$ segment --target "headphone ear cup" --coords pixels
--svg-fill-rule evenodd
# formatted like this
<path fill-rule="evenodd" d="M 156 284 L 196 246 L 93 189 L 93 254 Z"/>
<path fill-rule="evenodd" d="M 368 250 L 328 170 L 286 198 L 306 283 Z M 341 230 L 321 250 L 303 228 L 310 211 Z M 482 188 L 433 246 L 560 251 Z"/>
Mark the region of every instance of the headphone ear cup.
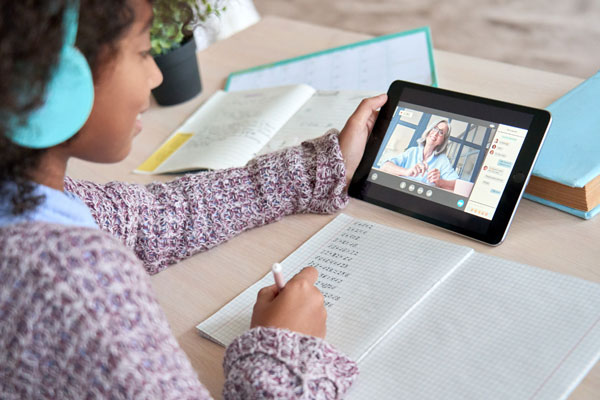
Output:
<path fill-rule="evenodd" d="M 82 53 L 76 47 L 67 45 L 62 49 L 59 62 L 46 89 L 44 105 L 31 113 L 25 125 L 17 126 L 12 129 L 11 140 L 21 146 L 31 148 L 48 148 L 65 141 L 78 132 L 87 120 L 92 109 L 94 98 L 94 87 L 91 69 Z"/>

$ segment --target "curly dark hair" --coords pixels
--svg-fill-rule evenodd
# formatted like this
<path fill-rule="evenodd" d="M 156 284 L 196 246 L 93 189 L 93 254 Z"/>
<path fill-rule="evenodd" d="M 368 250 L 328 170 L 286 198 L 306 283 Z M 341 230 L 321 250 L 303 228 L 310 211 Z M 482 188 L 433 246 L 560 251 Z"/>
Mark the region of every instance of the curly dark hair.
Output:
<path fill-rule="evenodd" d="M 63 17 L 65 9 L 75 0 L 22 0 L 18 1 L 4 1 L 0 6 L 0 76 L 6 79 L 0 79 L 0 189 L 5 193 L 11 193 L 9 201 L 12 206 L 12 214 L 17 215 L 34 209 L 44 198 L 33 194 L 34 186 L 31 180 L 31 174 L 39 165 L 45 149 L 28 149 L 15 144 L 7 137 L 10 127 L 10 117 L 22 122 L 27 120 L 28 115 L 43 103 L 44 92 L 63 45 L 64 34 Z M 80 0 L 79 23 L 76 45 L 86 58 L 91 67 L 94 79 L 97 80 L 103 66 L 115 58 L 118 41 L 126 32 L 135 19 L 134 11 L 130 0 Z M 7 183 L 13 183 L 17 191 L 4 189 Z"/>

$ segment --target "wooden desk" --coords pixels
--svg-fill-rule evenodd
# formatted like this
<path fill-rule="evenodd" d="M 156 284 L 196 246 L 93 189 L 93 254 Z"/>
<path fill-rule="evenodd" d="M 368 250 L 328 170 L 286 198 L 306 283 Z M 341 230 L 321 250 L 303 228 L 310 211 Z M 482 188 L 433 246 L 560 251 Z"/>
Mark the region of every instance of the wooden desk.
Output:
<path fill-rule="evenodd" d="M 225 350 L 198 335 L 194 327 L 268 272 L 272 263 L 284 258 L 332 219 L 333 215 L 298 215 L 285 218 L 279 222 L 247 232 L 216 248 L 188 259 L 152 277 L 152 284 L 169 320 L 174 334 L 189 357 L 201 380 L 215 397 L 220 398 L 224 379 L 221 364 Z M 228 73 L 245 68 L 365 39 L 369 36 L 273 17 L 266 17 L 250 28 L 199 53 L 199 59 L 204 90 L 201 96 L 180 106 L 161 108 L 154 106 L 143 116 L 144 132 L 135 139 L 132 154 L 120 164 L 100 165 L 77 161 L 71 163 L 68 171 L 71 176 L 103 182 L 115 180 L 143 183 L 171 178 L 134 175 L 130 171 L 154 151 L 167 135 L 216 90 L 223 87 Z M 427 224 L 357 200 L 352 200 L 344 212 L 353 216 L 471 247 L 480 252 L 568 274 L 600 283 L 600 216 L 588 222 L 527 200 L 521 202 L 506 241 L 497 248 L 489 247 L 444 231 Z M 543 108 L 582 81 L 575 78 L 436 50 L 435 61 L 441 87 Z M 596 399 L 600 391 L 600 367 L 596 366 L 573 393 L 572 399 Z"/>

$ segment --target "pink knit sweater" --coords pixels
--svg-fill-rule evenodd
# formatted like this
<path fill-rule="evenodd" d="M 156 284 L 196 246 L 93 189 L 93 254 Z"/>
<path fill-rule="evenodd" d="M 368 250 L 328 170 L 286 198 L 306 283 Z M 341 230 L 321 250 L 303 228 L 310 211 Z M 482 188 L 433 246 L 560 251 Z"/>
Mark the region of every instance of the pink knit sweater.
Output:
<path fill-rule="evenodd" d="M 254 159 L 246 167 L 185 176 L 168 183 L 155 183 L 146 186 L 113 182 L 104 185 L 65 179 L 66 190 L 76 193 L 89 207 L 101 230 L 37 222 L 19 223 L 0 228 L 0 399 L 106 398 L 179 399 L 205 399 L 210 397 L 173 336 L 152 291 L 147 273 L 153 274 L 182 259 L 223 242 L 245 230 L 275 221 L 288 214 L 308 212 L 331 213 L 347 204 L 344 166 L 335 132 L 329 132 L 326 136 L 291 149 Z M 339 398 L 347 391 L 357 374 L 356 364 L 321 339 L 272 328 L 255 328 L 238 337 L 227 349 L 224 363 L 225 379 L 224 398 Z"/>

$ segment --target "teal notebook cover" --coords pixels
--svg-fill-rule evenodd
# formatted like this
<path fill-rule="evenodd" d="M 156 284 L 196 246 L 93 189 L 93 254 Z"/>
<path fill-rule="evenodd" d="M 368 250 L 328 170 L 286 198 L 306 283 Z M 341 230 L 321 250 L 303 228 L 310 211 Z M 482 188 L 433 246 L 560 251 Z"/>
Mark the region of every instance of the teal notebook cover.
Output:
<path fill-rule="evenodd" d="M 595 178 L 600 174 L 600 107 L 600 71 L 547 107 L 552 115 L 552 123 L 532 173 L 536 176 L 560 183 L 572 187 L 582 187 Z M 555 207 L 583 218 L 589 219 L 600 211 L 600 205 L 587 212 L 570 208 L 526 193 L 524 197 Z"/>
<path fill-rule="evenodd" d="M 600 205 L 597 206 L 589 211 L 585 211 L 576 209 L 557 203 L 553 202 L 549 200 L 534 196 L 526 192 L 523 197 L 551 207 L 553 207 L 565 212 L 569 213 L 584 219 L 590 219 L 596 215 L 600 212 Z"/>
<path fill-rule="evenodd" d="M 435 87 L 438 86 L 437 76 L 434 63 L 433 50 L 430 28 L 426 26 L 411 30 L 382 36 L 366 40 L 299 56 L 234 72 L 229 75 L 226 82 L 224 90 L 227 91 L 231 90 L 233 80 L 242 75 L 258 76 L 261 72 L 273 71 L 277 68 L 287 65 L 308 60 L 316 60 L 315 64 L 320 64 L 318 58 L 335 57 L 345 50 L 352 49 L 361 48 L 366 50 L 370 45 L 385 45 L 394 39 L 415 35 L 424 34 L 424 47 L 426 47 L 428 68 L 428 82 L 418 82 L 400 74 L 396 76 L 388 82 L 386 81 L 383 88 L 378 87 L 376 88 L 360 89 L 386 92 L 392 81 L 397 79 L 415 81 L 415 83 L 428 84 Z M 288 81 L 283 83 L 279 82 L 276 86 L 283 85 L 303 83 L 311 84 L 308 82 L 296 82 Z M 374 65 L 378 63 L 384 63 L 390 60 L 370 60 Z M 318 90 L 329 90 L 331 89 L 317 87 L 317 85 L 312 85 Z M 390 52 L 399 50 L 389 47 Z M 363 66 L 366 68 L 368 63 Z M 351 90 L 360 90 L 355 88 Z"/>
<path fill-rule="evenodd" d="M 533 171 L 534 175 L 572 187 L 582 187 L 600 174 L 600 99 L 600 71 L 546 108 L 552 115 L 552 123 Z"/>

